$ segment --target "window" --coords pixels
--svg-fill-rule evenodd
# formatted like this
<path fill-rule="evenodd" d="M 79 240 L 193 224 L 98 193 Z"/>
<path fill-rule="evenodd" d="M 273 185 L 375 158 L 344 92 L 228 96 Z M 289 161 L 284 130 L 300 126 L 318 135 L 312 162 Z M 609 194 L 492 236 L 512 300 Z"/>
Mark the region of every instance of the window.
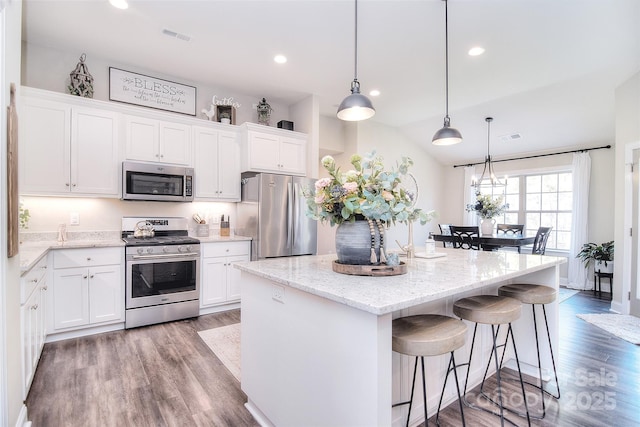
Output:
<path fill-rule="evenodd" d="M 517 224 L 525 224 L 525 232 L 527 236 L 534 236 L 539 227 L 553 227 L 547 245 L 547 249 L 566 250 L 570 249 L 572 221 L 572 205 L 573 193 L 571 172 L 558 172 L 530 175 L 514 176 L 506 179 L 506 185 L 502 187 L 481 187 L 481 193 L 490 194 L 494 197 L 504 196 L 505 202 L 510 205 L 503 215 L 495 219 L 498 223 Z"/>

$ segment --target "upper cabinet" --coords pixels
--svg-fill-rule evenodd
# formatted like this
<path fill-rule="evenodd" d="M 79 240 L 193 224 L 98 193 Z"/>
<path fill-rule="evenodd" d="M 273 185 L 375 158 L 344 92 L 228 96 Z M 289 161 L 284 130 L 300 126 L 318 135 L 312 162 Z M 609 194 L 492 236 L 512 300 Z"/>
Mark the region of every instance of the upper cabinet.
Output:
<path fill-rule="evenodd" d="M 20 128 L 21 141 L 20 146 L 20 192 L 24 194 L 45 195 L 101 195 L 109 197 L 119 197 L 119 175 L 117 166 L 119 157 L 118 132 L 118 113 L 26 96 L 22 98 Z"/>
<path fill-rule="evenodd" d="M 237 132 L 233 131 L 223 131 L 207 127 L 193 126 L 195 185 L 195 197 L 201 200 L 240 201 L 240 149 Z"/>
<path fill-rule="evenodd" d="M 126 146 L 126 159 L 135 160 L 176 164 L 191 166 L 191 153 L 192 149 L 191 140 L 191 126 L 184 124 L 130 115 L 125 115 L 124 119 Z"/>
<path fill-rule="evenodd" d="M 307 135 L 301 133 L 247 123 L 241 125 L 242 138 L 241 171 L 268 172 L 306 176 L 306 165 Z"/>

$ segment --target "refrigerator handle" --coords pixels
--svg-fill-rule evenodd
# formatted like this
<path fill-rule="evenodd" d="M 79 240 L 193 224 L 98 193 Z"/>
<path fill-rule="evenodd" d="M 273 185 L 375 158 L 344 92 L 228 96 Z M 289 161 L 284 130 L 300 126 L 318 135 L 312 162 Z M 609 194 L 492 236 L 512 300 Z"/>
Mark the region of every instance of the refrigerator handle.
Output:
<path fill-rule="evenodd" d="M 287 212 L 288 217 L 287 222 L 287 247 L 291 249 L 293 242 L 293 231 L 294 223 L 293 225 L 294 215 L 294 204 L 296 203 L 295 196 L 295 192 L 293 188 L 294 183 L 288 183 L 287 192 L 288 193 Z"/>

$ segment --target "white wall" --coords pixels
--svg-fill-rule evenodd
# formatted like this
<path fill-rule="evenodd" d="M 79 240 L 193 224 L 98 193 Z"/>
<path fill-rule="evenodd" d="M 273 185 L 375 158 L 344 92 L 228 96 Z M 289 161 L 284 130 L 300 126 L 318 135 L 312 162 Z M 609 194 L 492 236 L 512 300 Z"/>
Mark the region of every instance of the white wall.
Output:
<path fill-rule="evenodd" d="M 63 93 L 68 93 L 69 74 L 74 70 L 82 52 L 68 51 L 31 44 L 22 43 L 22 85 Z M 209 109 L 211 105 L 211 99 L 215 94 L 218 98 L 231 97 L 242 105 L 236 111 L 236 124 L 247 122 L 257 123 L 257 116 L 256 105 L 263 98 L 258 94 L 246 94 L 215 84 L 180 80 L 179 83 L 197 87 L 196 118 L 208 119 L 201 113 L 201 109 Z M 94 56 L 88 51 L 85 63 L 94 79 L 94 99 L 109 101 L 109 67 L 114 67 L 172 81 L 177 81 L 174 77 L 161 74 L 153 70 L 149 70 L 134 64 L 124 64 L 113 59 Z M 280 104 L 273 100 L 267 99 L 273 110 L 271 116 L 270 125 L 275 127 L 279 120 L 291 120 L 289 116 L 289 106 Z"/>
<path fill-rule="evenodd" d="M 4 9 L 0 14 L 0 80 L 1 118 L 0 137 L 2 141 L 0 153 L 0 212 L 1 219 L 0 224 L 0 329 L 0 406 L 0 425 L 14 426 L 22 415 L 20 411 L 25 409 L 22 400 L 21 372 L 20 307 L 20 274 L 19 255 L 12 258 L 7 258 L 7 176 L 6 169 L 7 165 L 6 148 L 7 144 L 6 109 L 9 103 L 9 89 L 11 81 L 20 87 L 20 60 L 21 16 L 22 2 L 18 1 L 3 2 Z"/>

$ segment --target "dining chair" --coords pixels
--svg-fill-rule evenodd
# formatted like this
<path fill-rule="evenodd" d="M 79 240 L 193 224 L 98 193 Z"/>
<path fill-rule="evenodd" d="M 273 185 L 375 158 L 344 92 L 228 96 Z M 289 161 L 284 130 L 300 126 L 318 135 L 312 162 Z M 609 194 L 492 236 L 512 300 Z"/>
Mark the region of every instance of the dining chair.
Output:
<path fill-rule="evenodd" d="M 497 224 L 497 234 L 498 236 L 502 234 L 505 235 L 511 235 L 515 236 L 518 235 L 522 235 L 524 231 L 524 224 Z M 521 253 L 521 247 L 516 245 L 518 253 Z"/>
<path fill-rule="evenodd" d="M 449 236 L 452 235 L 451 230 L 450 231 L 451 224 L 438 224 L 440 231 L 441 235 L 445 235 Z M 443 241 L 443 247 L 453 247 L 453 243 L 451 242 L 447 242 Z"/>
<path fill-rule="evenodd" d="M 549 237 L 552 227 L 539 227 L 535 237 L 532 250 L 532 254 L 544 255 L 545 253 L 547 241 Z"/>
<path fill-rule="evenodd" d="M 523 234 L 524 226 L 524 224 L 497 224 L 497 234 L 518 235 Z"/>
<path fill-rule="evenodd" d="M 480 237 L 479 226 L 456 226 L 450 225 L 451 234 L 458 238 L 454 240 L 454 248 L 480 250 L 479 235 Z"/>

